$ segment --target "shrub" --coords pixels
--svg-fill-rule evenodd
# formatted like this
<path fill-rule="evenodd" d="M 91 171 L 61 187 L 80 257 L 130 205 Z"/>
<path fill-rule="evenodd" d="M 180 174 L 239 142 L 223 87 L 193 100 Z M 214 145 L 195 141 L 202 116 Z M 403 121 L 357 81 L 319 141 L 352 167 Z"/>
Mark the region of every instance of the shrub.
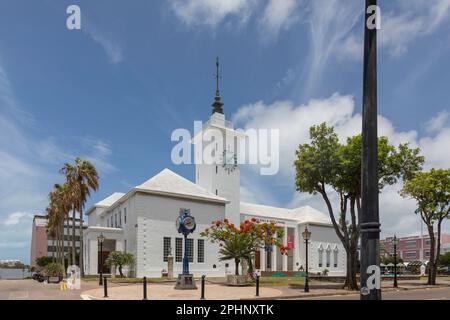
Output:
<path fill-rule="evenodd" d="M 42 267 L 42 268 L 47 266 L 49 264 L 53 262 L 53 259 L 51 257 L 44 256 L 37 258 L 35 261 L 37 266 Z"/>
<path fill-rule="evenodd" d="M 64 267 L 59 263 L 51 263 L 47 265 L 46 265 L 43 271 L 44 276 L 57 277 L 63 277 L 64 273 Z"/>
<path fill-rule="evenodd" d="M 324 276 L 327 276 L 329 272 L 329 270 L 328 269 L 324 269 L 322 272 L 323 277 Z"/>
<path fill-rule="evenodd" d="M 124 277 L 123 272 L 123 267 L 128 265 L 132 265 L 134 262 L 134 258 L 133 254 L 124 252 L 116 251 L 112 251 L 114 252 L 111 252 L 106 260 L 105 264 L 109 265 L 110 267 L 113 266 L 118 267 L 119 271 L 121 277 Z"/>

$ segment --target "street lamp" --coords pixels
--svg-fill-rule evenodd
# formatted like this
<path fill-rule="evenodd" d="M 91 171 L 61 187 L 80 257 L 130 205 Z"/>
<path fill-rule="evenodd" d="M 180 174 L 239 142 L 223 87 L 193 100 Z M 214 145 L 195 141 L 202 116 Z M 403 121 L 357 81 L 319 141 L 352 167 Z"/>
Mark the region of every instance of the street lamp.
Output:
<path fill-rule="evenodd" d="M 305 281 L 304 292 L 309 292 L 308 273 L 308 243 L 310 239 L 311 235 L 311 233 L 306 226 L 304 231 L 302 234 L 303 239 L 305 240 L 306 246 L 306 266 Z"/>
<path fill-rule="evenodd" d="M 103 249 L 103 245 L 105 238 L 103 235 L 104 234 L 100 234 L 97 239 L 100 246 L 100 264 L 99 262 L 100 268 L 99 266 L 100 272 L 99 285 L 103 285 Z"/>
<path fill-rule="evenodd" d="M 365 28 L 364 37 L 364 56 L 363 63 L 364 67 L 363 82 L 363 107 L 362 116 L 363 120 L 362 135 L 361 198 L 361 216 L 360 223 L 361 245 L 360 273 L 361 277 L 361 300 L 381 300 L 381 288 L 374 287 L 367 282 L 372 280 L 372 268 L 379 266 L 380 262 L 379 251 L 380 228 L 379 215 L 378 145 L 377 116 L 377 27 L 370 23 L 373 19 L 374 9 L 376 15 L 376 26 L 379 23 L 377 0 L 366 0 L 365 5 L 365 15 L 364 24 Z M 378 277 L 379 273 L 374 276 Z"/>
<path fill-rule="evenodd" d="M 394 248 L 394 283 L 393 287 L 396 288 L 398 288 L 397 281 L 397 248 L 398 240 L 396 237 L 396 235 L 394 235 L 394 237 L 391 242 Z"/>

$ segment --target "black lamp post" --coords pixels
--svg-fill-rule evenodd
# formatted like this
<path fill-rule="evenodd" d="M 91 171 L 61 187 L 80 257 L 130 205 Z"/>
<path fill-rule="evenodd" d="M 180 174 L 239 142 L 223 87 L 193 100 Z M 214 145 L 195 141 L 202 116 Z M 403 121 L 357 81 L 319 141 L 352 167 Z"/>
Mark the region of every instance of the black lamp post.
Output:
<path fill-rule="evenodd" d="M 363 98 L 363 107 L 362 116 L 363 120 L 362 133 L 362 149 L 361 214 L 360 224 L 361 242 L 361 257 L 360 261 L 361 287 L 361 300 L 381 300 L 381 288 L 372 288 L 373 283 L 370 284 L 370 290 L 367 282 L 372 280 L 372 274 L 368 274 L 368 270 L 380 265 L 379 248 L 380 231 L 379 212 L 378 147 L 377 112 L 377 30 L 376 26 L 379 22 L 377 0 L 365 0 L 364 39 L 364 51 Z M 375 25 L 371 24 L 374 14 L 376 14 L 376 21 Z"/>
<path fill-rule="evenodd" d="M 392 238 L 392 243 L 394 250 L 394 283 L 393 287 L 396 288 L 398 288 L 397 281 L 397 248 L 398 240 L 396 237 L 396 235 L 395 234 L 393 240 Z"/>
<path fill-rule="evenodd" d="M 100 234 L 97 239 L 100 246 L 100 254 L 99 271 L 100 275 L 99 280 L 99 285 L 103 285 L 103 249 L 103 245 L 105 238 L 103 235 L 104 234 Z"/>
<path fill-rule="evenodd" d="M 310 239 L 311 235 L 311 232 L 305 226 L 305 229 L 303 233 L 302 234 L 303 239 L 305 240 L 306 248 L 306 266 L 305 281 L 304 292 L 309 292 L 308 266 L 308 243 Z"/>

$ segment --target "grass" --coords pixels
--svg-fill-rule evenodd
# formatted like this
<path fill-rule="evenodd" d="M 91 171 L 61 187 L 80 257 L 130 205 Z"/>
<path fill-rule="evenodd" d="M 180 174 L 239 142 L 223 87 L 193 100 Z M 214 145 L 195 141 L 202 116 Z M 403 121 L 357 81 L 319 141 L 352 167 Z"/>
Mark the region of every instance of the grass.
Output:
<path fill-rule="evenodd" d="M 143 278 L 122 278 L 120 277 L 112 278 L 108 276 L 108 282 L 115 283 L 131 283 L 129 284 L 137 283 L 141 283 L 143 282 Z M 150 283 L 160 283 L 170 281 L 176 281 L 174 280 L 169 280 L 166 278 L 147 278 L 147 282 Z M 98 276 L 96 277 L 87 277 L 83 278 L 83 281 L 92 282 L 98 282 L 99 280 Z"/>
<path fill-rule="evenodd" d="M 305 281 L 305 277 L 261 277 L 260 280 L 260 285 L 263 286 L 287 286 L 294 285 L 292 286 L 304 285 Z"/>

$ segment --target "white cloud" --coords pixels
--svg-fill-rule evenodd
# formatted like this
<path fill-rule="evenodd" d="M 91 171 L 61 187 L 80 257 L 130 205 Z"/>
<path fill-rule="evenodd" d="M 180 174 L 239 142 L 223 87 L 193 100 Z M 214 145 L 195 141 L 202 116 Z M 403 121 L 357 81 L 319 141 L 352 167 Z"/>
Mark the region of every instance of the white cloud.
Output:
<path fill-rule="evenodd" d="M 33 216 L 32 214 L 24 212 L 15 212 L 10 214 L 2 221 L 1 221 L 3 225 L 7 226 L 11 226 L 16 225 L 24 218 L 32 218 Z"/>
<path fill-rule="evenodd" d="M 219 0 L 169 0 L 171 7 L 177 17 L 184 23 L 189 26 L 207 26 L 215 28 L 220 24 L 228 17 L 234 18 L 242 24 L 247 21 L 257 3 L 255 0 L 229 0 L 225 1 Z"/>
<path fill-rule="evenodd" d="M 269 0 L 267 5 L 262 16 L 259 21 L 263 34 L 271 38 L 276 36 L 283 30 L 288 30 L 293 24 L 299 20 L 300 16 L 298 11 L 300 3 L 300 1 L 296 0 Z"/>
<path fill-rule="evenodd" d="M 428 121 L 426 122 L 425 127 L 426 131 L 430 133 L 438 132 L 439 131 L 445 126 L 448 121 L 450 117 L 450 113 L 447 111 L 443 111 Z"/>
<path fill-rule="evenodd" d="M 118 43 L 101 31 L 89 21 L 89 23 L 85 23 L 85 28 L 84 26 L 82 30 L 96 43 L 102 47 L 108 57 L 110 64 L 120 64 L 123 60 L 123 49 Z"/>
<path fill-rule="evenodd" d="M 309 142 L 309 127 L 324 122 L 334 127 L 342 142 L 348 137 L 360 133 L 362 120 L 360 114 L 355 112 L 355 103 L 352 96 L 336 93 L 325 99 L 315 99 L 304 105 L 295 106 L 291 101 L 282 101 L 267 105 L 261 101 L 241 108 L 233 115 L 233 121 L 240 127 L 245 129 L 254 128 L 280 129 L 280 173 L 272 178 L 272 182 L 261 181 L 267 177 L 259 177 L 258 168 L 254 167 L 249 173 L 253 175 L 247 179 L 248 183 L 243 190 L 245 197 L 267 203 L 264 197 L 259 198 L 253 197 L 249 190 L 253 190 L 253 186 L 259 185 L 257 194 L 268 193 L 268 189 L 260 186 L 278 184 L 294 190 L 295 178 L 295 171 L 293 164 L 295 157 L 295 152 L 300 144 Z M 382 116 L 378 116 L 379 136 L 387 136 L 392 144 L 396 145 L 407 142 L 416 147 L 420 147 L 427 160 L 425 170 L 434 167 L 450 168 L 450 149 L 443 147 L 450 145 L 450 126 L 442 125 L 439 131 L 433 136 L 419 136 L 417 131 L 399 131 L 391 120 Z M 403 235 L 417 232 L 419 220 L 414 214 L 414 202 L 410 200 L 401 198 L 398 194 L 400 185 L 387 187 L 380 197 L 380 212 L 383 223 L 383 232 L 396 232 Z M 293 192 L 291 201 L 286 206 L 291 207 L 296 207 L 308 204 L 321 210 L 327 212 L 320 196 L 314 196 Z M 338 203 L 336 197 L 334 202 Z"/>

